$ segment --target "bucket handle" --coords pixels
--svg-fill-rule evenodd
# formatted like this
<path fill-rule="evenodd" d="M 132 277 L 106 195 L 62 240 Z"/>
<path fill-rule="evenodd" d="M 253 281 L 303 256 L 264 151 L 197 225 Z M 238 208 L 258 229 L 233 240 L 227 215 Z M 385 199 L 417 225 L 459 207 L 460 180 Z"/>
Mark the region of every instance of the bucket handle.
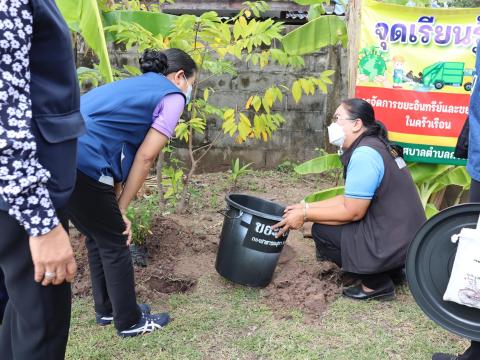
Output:
<path fill-rule="evenodd" d="M 221 210 L 217 210 L 217 214 L 218 213 L 222 215 L 226 218 L 231 220 L 240 218 L 243 214 L 243 212 L 244 211 L 240 210 L 238 215 L 233 217 L 228 215 L 227 213 L 229 209 L 223 209 Z"/>

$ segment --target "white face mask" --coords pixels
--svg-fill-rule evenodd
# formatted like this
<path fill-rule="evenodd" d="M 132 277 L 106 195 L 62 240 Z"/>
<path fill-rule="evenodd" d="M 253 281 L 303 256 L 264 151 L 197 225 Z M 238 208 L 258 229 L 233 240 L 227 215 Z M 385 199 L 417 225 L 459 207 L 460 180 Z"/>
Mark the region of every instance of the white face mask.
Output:
<path fill-rule="evenodd" d="M 184 74 L 184 78 L 186 82 L 188 85 L 187 91 L 185 95 L 186 97 L 186 104 L 188 104 L 190 102 L 193 88 L 191 84 L 189 84 L 187 79 L 185 75 Z"/>
<path fill-rule="evenodd" d="M 341 148 L 343 145 L 345 138 L 345 133 L 342 127 L 335 122 L 333 123 L 327 127 L 329 139 L 330 144 L 337 146 Z"/>

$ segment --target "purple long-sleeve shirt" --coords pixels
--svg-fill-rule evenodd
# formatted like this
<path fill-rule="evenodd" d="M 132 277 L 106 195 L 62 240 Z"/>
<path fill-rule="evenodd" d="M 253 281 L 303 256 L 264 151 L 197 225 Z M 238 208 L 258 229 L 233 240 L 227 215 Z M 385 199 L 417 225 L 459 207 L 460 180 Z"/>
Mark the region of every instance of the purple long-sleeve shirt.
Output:
<path fill-rule="evenodd" d="M 179 94 L 175 93 L 174 94 L 170 94 L 164 97 L 156 107 L 153 113 L 152 118 L 152 127 L 167 137 L 171 138 L 182 113 L 185 105 L 185 100 L 183 96 Z"/>

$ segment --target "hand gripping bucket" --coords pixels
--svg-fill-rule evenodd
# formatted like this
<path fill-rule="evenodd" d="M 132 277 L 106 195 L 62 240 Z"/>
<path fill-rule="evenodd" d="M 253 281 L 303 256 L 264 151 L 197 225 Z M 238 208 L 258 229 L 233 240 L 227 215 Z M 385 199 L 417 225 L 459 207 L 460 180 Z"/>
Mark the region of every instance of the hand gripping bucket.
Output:
<path fill-rule="evenodd" d="M 216 261 L 216 269 L 219 274 L 230 281 L 244 285 L 255 287 L 265 287 L 270 283 L 281 252 L 288 236 L 288 232 L 279 238 L 275 238 L 276 232 L 272 231 L 271 226 L 282 220 L 284 209 L 281 205 L 252 196 L 239 194 L 232 194 L 225 196 L 228 207 L 225 211 L 219 211 L 225 216 Z"/>

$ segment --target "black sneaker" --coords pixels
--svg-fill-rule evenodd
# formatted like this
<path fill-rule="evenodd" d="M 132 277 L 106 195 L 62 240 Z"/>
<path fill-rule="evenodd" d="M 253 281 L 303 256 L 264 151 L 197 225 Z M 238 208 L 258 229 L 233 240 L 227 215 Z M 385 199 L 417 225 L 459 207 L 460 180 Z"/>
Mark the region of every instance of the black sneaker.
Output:
<path fill-rule="evenodd" d="M 99 325 L 104 326 L 109 325 L 112 323 L 113 319 L 113 314 L 101 315 L 103 314 L 96 313 L 96 323 Z M 147 304 L 138 304 L 139 307 L 142 313 L 146 314 L 150 314 L 151 309 L 149 305 Z"/>
<path fill-rule="evenodd" d="M 124 337 L 132 337 L 153 332 L 153 331 L 162 329 L 164 327 L 170 322 L 170 318 L 167 313 L 153 314 L 148 314 L 142 313 L 142 318 L 141 316 L 140 322 L 128 329 L 121 331 L 117 332 L 119 336 Z"/>

